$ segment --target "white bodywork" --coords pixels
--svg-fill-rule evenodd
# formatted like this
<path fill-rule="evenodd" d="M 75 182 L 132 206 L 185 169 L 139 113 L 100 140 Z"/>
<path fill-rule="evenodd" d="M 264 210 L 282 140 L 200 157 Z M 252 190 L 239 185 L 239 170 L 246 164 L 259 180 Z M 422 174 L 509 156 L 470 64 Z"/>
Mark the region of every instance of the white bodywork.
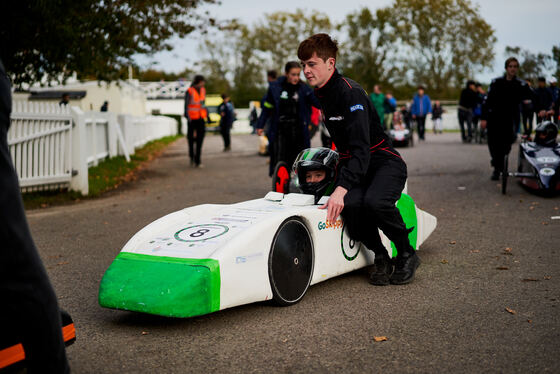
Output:
<path fill-rule="evenodd" d="M 333 224 L 326 224 L 326 210 L 318 209 L 319 205 L 314 205 L 314 197 L 310 195 L 296 194 L 283 195 L 279 193 L 271 192 L 264 198 L 228 205 L 207 204 L 188 208 L 172 213 L 155 221 L 144 228 L 131 238 L 121 251 L 148 255 L 195 259 L 213 259 L 219 261 L 220 277 L 220 309 L 269 299 L 273 297 L 269 279 L 268 268 L 269 253 L 276 232 L 283 221 L 290 217 L 300 217 L 305 223 L 310 232 L 314 250 L 314 264 L 311 284 L 315 284 L 335 276 L 352 271 L 373 263 L 374 255 L 361 244 L 351 242 L 340 218 Z M 435 228 L 437 221 L 435 217 L 421 210 L 416 208 L 418 224 L 417 246 L 421 245 Z M 390 241 L 381 233 L 382 241 L 386 248 L 390 249 Z"/>

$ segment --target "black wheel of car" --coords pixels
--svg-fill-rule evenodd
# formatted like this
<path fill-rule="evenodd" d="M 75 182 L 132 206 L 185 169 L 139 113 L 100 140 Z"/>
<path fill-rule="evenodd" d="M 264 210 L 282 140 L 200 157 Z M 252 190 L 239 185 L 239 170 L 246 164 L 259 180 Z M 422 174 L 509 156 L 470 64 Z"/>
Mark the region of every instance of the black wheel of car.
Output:
<path fill-rule="evenodd" d="M 505 155 L 504 160 L 504 162 L 502 174 L 502 194 L 506 194 L 507 183 L 509 174 L 508 167 L 508 155 Z"/>
<path fill-rule="evenodd" d="M 279 192 L 286 194 L 289 193 L 290 187 L 289 189 L 290 183 L 290 169 L 286 163 L 287 162 L 279 161 L 276 166 L 272 178 L 272 191 Z"/>
<path fill-rule="evenodd" d="M 524 157 L 521 143 L 519 146 L 518 160 L 517 169 L 518 172 L 522 172 L 522 161 Z"/>
<path fill-rule="evenodd" d="M 310 284 L 312 276 L 314 263 L 314 257 L 313 244 L 309 230 L 303 221 L 297 217 L 290 217 L 281 224 L 273 240 L 268 262 L 269 278 L 273 294 L 273 299 L 278 305 L 286 306 L 294 304 L 300 301 L 305 294 Z"/>

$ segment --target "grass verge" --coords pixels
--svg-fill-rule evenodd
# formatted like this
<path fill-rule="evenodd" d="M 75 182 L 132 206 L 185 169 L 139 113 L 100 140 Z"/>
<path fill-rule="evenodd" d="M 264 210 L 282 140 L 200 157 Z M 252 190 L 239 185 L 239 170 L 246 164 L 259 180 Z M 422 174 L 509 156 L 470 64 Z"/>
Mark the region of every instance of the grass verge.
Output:
<path fill-rule="evenodd" d="M 131 161 L 127 162 L 124 156 L 119 156 L 102 161 L 96 166 L 90 167 L 88 171 L 89 195 L 85 197 L 78 192 L 65 190 L 48 191 L 24 193 L 22 196 L 25 208 L 30 209 L 42 208 L 55 205 L 59 205 L 86 199 L 98 197 L 105 192 L 116 188 L 123 183 L 129 181 L 134 180 L 138 171 L 147 163 L 159 155 L 168 145 L 181 137 L 181 135 L 165 137 L 148 143 L 141 148 L 136 150 L 135 154 L 130 157 Z"/>

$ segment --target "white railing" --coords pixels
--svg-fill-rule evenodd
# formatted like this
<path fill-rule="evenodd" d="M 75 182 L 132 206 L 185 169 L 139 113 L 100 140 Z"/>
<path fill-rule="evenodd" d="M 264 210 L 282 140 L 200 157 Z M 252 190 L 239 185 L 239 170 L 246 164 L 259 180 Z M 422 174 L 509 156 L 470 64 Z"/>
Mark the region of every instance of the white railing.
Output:
<path fill-rule="evenodd" d="M 26 190 L 32 190 L 38 188 L 49 188 L 69 185 L 72 178 L 71 160 L 72 156 L 72 117 L 68 108 L 53 104 L 16 101 L 13 108 L 10 130 L 8 134 L 8 140 L 11 156 L 20 181 L 20 186 Z"/>
<path fill-rule="evenodd" d="M 177 134 L 177 123 L 173 118 L 157 116 L 138 117 L 127 115 L 118 115 L 108 112 L 84 112 L 77 107 L 69 108 L 47 103 L 14 102 L 14 106 L 8 138 L 9 149 L 23 190 L 48 189 L 66 187 L 88 195 L 88 168 L 97 165 L 101 160 L 123 154 L 128 161 L 135 150 L 150 141 L 166 136 Z"/>

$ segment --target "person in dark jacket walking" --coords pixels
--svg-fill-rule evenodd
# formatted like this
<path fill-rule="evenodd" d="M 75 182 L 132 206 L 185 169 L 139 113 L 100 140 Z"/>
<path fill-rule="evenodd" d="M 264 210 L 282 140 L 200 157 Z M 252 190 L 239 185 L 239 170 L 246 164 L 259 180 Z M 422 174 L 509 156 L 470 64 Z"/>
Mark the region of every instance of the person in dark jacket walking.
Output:
<path fill-rule="evenodd" d="M 530 99 L 532 94 L 528 85 L 516 76 L 519 66 L 518 59 L 511 57 L 505 61 L 506 74 L 493 80 L 489 88 L 485 102 L 483 103 L 481 121 L 481 129 L 487 128 L 488 145 L 491 158 L 491 164 L 494 168 L 491 178 L 493 180 L 498 180 L 501 172 L 503 171 L 505 154 L 509 154 L 512 145 L 516 138 L 516 131 L 520 118 L 520 104 L 525 100 Z"/>
<path fill-rule="evenodd" d="M 220 132 L 222 136 L 224 143 L 224 152 L 231 151 L 231 138 L 230 134 L 233 123 L 235 120 L 235 110 L 228 94 L 221 94 L 223 101 L 218 108 L 218 112 L 221 116 L 220 121 Z"/>
<path fill-rule="evenodd" d="M 522 101 L 521 108 L 521 113 L 523 129 L 523 136 L 526 138 L 530 138 L 532 131 L 533 125 L 534 109 L 535 93 L 531 86 L 531 81 L 527 78 L 525 81 L 529 87 L 529 89 L 531 92 L 531 98 Z"/>
<path fill-rule="evenodd" d="M 10 84 L 3 65 L 0 60 L 0 178 L 2 185 L 0 192 L 0 275 L 0 295 L 2 295 L 2 305 L 0 309 L 0 341 L 4 342 L 13 340 L 22 344 L 28 373 L 66 373 L 70 371 L 66 356 L 65 348 L 61 331 L 61 318 L 56 295 L 32 238 L 26 218 L 21 196 L 18 178 L 13 165 L 7 141 L 7 133 L 10 126 L 11 96 Z"/>
<path fill-rule="evenodd" d="M 282 161 L 291 166 L 301 150 L 310 147 L 309 127 L 311 112 L 311 106 L 319 107 L 319 103 L 310 87 L 300 81 L 301 66 L 297 61 L 291 61 L 285 65 L 285 75 L 270 83 L 269 87 L 257 125 L 257 134 L 261 136 L 266 123 L 270 118 L 270 123 L 266 135 L 269 141 L 269 148 L 270 160 L 269 175 L 272 176 L 275 167 L 278 162 Z"/>
<path fill-rule="evenodd" d="M 476 90 L 476 84 L 473 80 L 469 80 L 466 85 L 466 86 L 461 92 L 458 109 L 458 117 L 461 133 L 461 137 L 463 142 L 472 142 L 472 122 L 473 112 L 477 104 L 478 100 L 478 96 Z M 467 131 L 465 131 L 465 124 L 466 128 Z"/>
<path fill-rule="evenodd" d="M 543 122 L 554 115 L 554 102 L 552 93 L 546 86 L 546 79 L 543 77 L 538 77 L 538 85 L 534 92 L 534 109 L 537 116 L 537 123 Z"/>
<path fill-rule="evenodd" d="M 442 116 L 445 111 L 438 100 L 437 99 L 432 107 L 433 134 L 437 134 L 438 132 L 441 134 L 443 129 L 442 124 Z"/>
<path fill-rule="evenodd" d="M 298 54 L 304 68 L 304 74 L 309 83 L 314 86 L 325 118 L 325 122 L 340 155 L 340 162 L 337 168 L 335 188 L 326 205 L 319 207 L 327 210 L 327 221 L 334 222 L 341 213 L 351 238 L 361 242 L 375 252 L 375 260 L 369 282 L 375 285 L 404 284 L 412 281 L 420 261 L 409 241 L 409 232 L 395 204 L 400 197 L 407 178 L 407 167 L 399 154 L 392 146 L 390 140 L 384 131 L 377 113 L 363 88 L 355 82 L 339 74 L 335 66 L 338 45 L 326 34 L 316 34 L 305 40 L 299 45 Z M 398 252 L 394 266 L 380 239 L 378 228 L 394 243 Z"/>

